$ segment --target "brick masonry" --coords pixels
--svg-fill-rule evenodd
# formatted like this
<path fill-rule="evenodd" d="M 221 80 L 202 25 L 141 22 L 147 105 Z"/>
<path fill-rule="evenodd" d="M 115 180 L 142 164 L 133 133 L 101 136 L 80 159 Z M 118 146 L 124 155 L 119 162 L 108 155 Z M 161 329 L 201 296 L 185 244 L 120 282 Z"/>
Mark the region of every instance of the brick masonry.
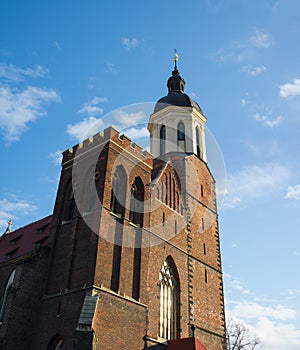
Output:
<path fill-rule="evenodd" d="M 182 338 L 191 336 L 191 324 L 196 327 L 196 336 L 208 350 L 224 350 L 225 329 L 222 274 L 214 180 L 206 164 L 194 154 L 168 154 L 163 161 L 159 161 L 111 127 L 63 153 L 61 176 L 49 236 L 48 246 L 29 259 L 16 263 L 8 261 L 0 266 L 1 277 L 0 288 L 2 299 L 9 274 L 16 267 L 16 275 L 7 301 L 3 322 L 0 328 L 1 349 L 36 350 L 53 349 L 47 345 L 57 335 L 63 339 L 65 349 L 112 349 L 137 350 L 156 345 L 143 340 L 144 336 L 158 340 L 159 320 L 159 272 L 164 261 L 170 256 L 176 267 L 180 286 L 177 310 L 180 312 L 178 336 Z M 121 218 L 111 212 L 112 176 L 119 165 L 126 172 L 126 198 L 124 214 Z M 143 229 L 130 223 L 130 201 L 132 184 L 138 176 L 141 180 L 144 188 L 144 208 Z M 83 302 L 88 292 L 98 296 L 91 324 L 79 326 Z M 141 234 L 140 269 L 136 272 L 137 251 L 133 245 Z M 134 299 L 134 273 L 140 276 L 139 300 Z M 93 185 L 97 190 L 97 199 L 94 207 L 90 208 Z M 112 275 L 119 276 L 117 290 L 112 290 Z M 80 193 L 80 203 L 74 206 L 73 191 Z M 114 243 L 118 234 L 122 239 L 122 246 L 118 249 Z M 74 174 L 74 165 L 82 170 Z M 113 262 L 117 255 L 121 259 L 117 262 Z"/>

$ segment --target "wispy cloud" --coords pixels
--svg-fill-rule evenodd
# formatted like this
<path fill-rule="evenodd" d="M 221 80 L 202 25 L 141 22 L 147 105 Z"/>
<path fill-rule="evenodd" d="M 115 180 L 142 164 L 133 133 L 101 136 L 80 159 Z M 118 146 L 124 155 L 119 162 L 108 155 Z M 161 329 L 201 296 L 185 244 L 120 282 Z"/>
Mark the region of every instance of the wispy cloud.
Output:
<path fill-rule="evenodd" d="M 108 102 L 108 98 L 96 96 L 84 103 L 82 107 L 76 112 L 79 114 L 83 114 L 87 116 L 84 119 L 76 123 L 72 124 L 68 124 L 66 131 L 72 138 L 80 142 L 105 128 L 105 121 L 98 117 L 103 114 L 104 110 L 100 104 Z"/>
<path fill-rule="evenodd" d="M 1 63 L 0 66 L 0 79 L 3 80 L 3 79 L 16 82 L 22 81 L 26 79 L 27 78 L 40 78 L 45 76 L 48 72 L 48 70 L 43 67 L 39 65 L 38 65 L 33 68 L 20 68 L 15 66 L 11 64 L 7 65 L 6 63 Z"/>
<path fill-rule="evenodd" d="M 248 59 L 253 56 L 253 52 L 260 49 L 267 49 L 273 46 L 273 42 L 272 38 L 270 34 L 261 29 L 256 29 L 252 35 L 243 41 L 232 41 L 230 44 L 219 49 L 215 52 L 211 54 L 211 57 L 217 61 L 222 62 L 229 60 L 235 61 L 239 63 L 245 62 Z M 265 67 L 263 66 L 257 66 L 260 67 Z"/>
<path fill-rule="evenodd" d="M 244 285 L 244 283 L 238 280 L 232 280 L 231 284 L 232 288 L 237 290 L 243 294 L 251 294 L 249 290 L 250 289 L 247 289 Z M 238 246 L 236 244 L 236 246 L 234 248 Z"/>
<path fill-rule="evenodd" d="M 115 73 L 117 72 L 117 68 L 116 68 L 115 64 L 114 64 L 110 62 L 109 61 L 106 65 L 106 72 L 111 73 Z"/>
<path fill-rule="evenodd" d="M 57 41 L 53 41 L 53 45 L 56 49 L 60 50 L 61 48 L 61 46 L 59 42 Z"/>
<path fill-rule="evenodd" d="M 121 40 L 122 45 L 126 51 L 129 51 L 137 47 L 139 44 L 140 43 L 138 39 L 134 38 L 130 38 L 122 37 Z"/>
<path fill-rule="evenodd" d="M 32 213 L 37 209 L 35 205 L 27 200 L 20 199 L 16 196 L 11 194 L 4 198 L 0 199 L 0 226 L 5 227 L 7 226 L 7 221 L 11 219 L 16 219 L 22 216 L 22 217 Z"/>
<path fill-rule="evenodd" d="M 43 67 L 38 65 L 33 68 L 21 68 L 10 64 L 2 63 L 0 65 L 0 129 L 3 135 L 4 140 L 8 142 L 13 142 L 19 140 L 21 135 L 29 128 L 29 124 L 39 118 L 47 114 L 45 107 L 47 104 L 60 101 L 60 95 L 53 89 L 49 89 L 28 85 L 26 83 L 27 79 L 40 78 L 44 77 L 48 71 Z"/>
<path fill-rule="evenodd" d="M 254 119 L 259 122 L 260 122 L 265 126 L 267 126 L 271 128 L 277 127 L 280 123 L 282 123 L 284 119 L 283 116 L 278 116 L 275 118 L 271 119 L 270 117 L 264 115 L 258 114 L 260 113 L 256 113 L 253 115 L 253 119 Z"/>
<path fill-rule="evenodd" d="M 17 141 L 20 137 L 28 128 L 28 124 L 34 121 L 40 117 L 46 115 L 45 105 L 54 102 L 59 102 L 60 98 L 58 94 L 55 90 L 29 86 L 22 90 L 17 88 L 4 87 L 0 87 L 0 126 L 4 139 L 9 142 Z"/>
<path fill-rule="evenodd" d="M 79 109 L 77 113 L 82 114 L 84 114 L 88 116 L 98 116 L 102 114 L 103 114 L 104 111 L 103 108 L 98 104 L 108 102 L 108 99 L 105 97 L 101 97 L 95 96 L 95 97 L 88 101 L 84 103 L 83 107 Z"/>
<path fill-rule="evenodd" d="M 57 165 L 61 163 L 62 157 L 62 151 L 60 150 L 56 150 L 55 152 L 51 152 L 48 156 L 48 158 L 50 158 L 53 162 L 53 163 Z"/>
<path fill-rule="evenodd" d="M 265 66 L 261 65 L 257 66 L 254 66 L 249 64 L 247 65 L 242 66 L 242 71 L 248 75 L 252 77 L 254 77 L 263 73 L 267 70 Z"/>
<path fill-rule="evenodd" d="M 288 186 L 288 189 L 286 194 L 284 198 L 287 199 L 296 200 L 300 200 L 300 185 L 296 185 L 294 186 Z"/>
<path fill-rule="evenodd" d="M 280 191 L 285 187 L 291 176 L 290 170 L 286 167 L 278 163 L 268 163 L 259 166 L 257 165 L 248 166 L 243 168 L 234 174 L 229 174 L 227 177 L 227 195 L 225 196 L 224 207 L 227 208 L 234 208 L 249 200 L 264 197 L 270 196 Z"/>
<path fill-rule="evenodd" d="M 133 125 L 147 121 L 145 112 L 142 111 L 138 112 L 127 112 L 123 110 L 118 110 L 113 112 L 109 115 L 114 125 L 119 128 L 122 129 L 130 127 Z"/>
<path fill-rule="evenodd" d="M 280 92 L 279 92 L 281 97 L 286 98 L 293 96 L 295 96 L 300 95 L 300 79 L 294 79 L 292 83 L 286 83 L 282 85 L 279 86 Z"/>
<path fill-rule="evenodd" d="M 261 29 L 257 29 L 254 34 L 250 37 L 249 42 L 251 44 L 255 47 L 260 48 L 269 48 L 273 45 L 273 41 L 271 38 L 270 34 Z"/>

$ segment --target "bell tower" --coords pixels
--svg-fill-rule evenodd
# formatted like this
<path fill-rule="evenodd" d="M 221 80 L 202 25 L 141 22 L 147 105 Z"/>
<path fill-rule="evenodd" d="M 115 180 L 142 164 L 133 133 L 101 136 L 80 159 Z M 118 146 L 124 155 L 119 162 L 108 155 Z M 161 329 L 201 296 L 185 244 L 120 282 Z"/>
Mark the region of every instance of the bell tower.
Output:
<path fill-rule="evenodd" d="M 188 154 L 194 154 L 198 157 L 206 162 L 205 133 L 205 127 L 206 119 L 199 105 L 188 96 L 184 91 L 185 85 L 185 81 L 181 76 L 177 66 L 178 56 L 176 53 L 174 59 L 175 64 L 172 76 L 167 80 L 168 94 L 163 97 L 156 103 L 153 114 L 150 117 L 148 128 L 150 135 L 150 149 L 154 157 L 161 157 L 171 152 L 182 152 Z"/>

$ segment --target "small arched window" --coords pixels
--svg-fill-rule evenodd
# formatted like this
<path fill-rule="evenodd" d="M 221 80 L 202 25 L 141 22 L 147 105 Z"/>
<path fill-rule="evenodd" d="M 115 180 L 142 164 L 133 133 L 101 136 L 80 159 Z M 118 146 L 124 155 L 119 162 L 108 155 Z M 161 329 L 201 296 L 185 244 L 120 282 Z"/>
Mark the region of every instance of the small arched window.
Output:
<path fill-rule="evenodd" d="M 162 266 L 159 274 L 160 286 L 160 311 L 159 334 L 160 337 L 166 339 L 174 339 L 180 337 L 180 301 L 179 290 L 180 292 L 178 273 L 172 258 L 168 257 Z"/>
<path fill-rule="evenodd" d="M 177 141 L 178 151 L 186 152 L 185 151 L 185 127 L 183 123 L 184 122 L 179 122 L 177 128 Z"/>
<path fill-rule="evenodd" d="M 166 129 L 165 125 L 162 125 L 160 129 L 160 155 L 161 155 L 165 154 L 166 150 Z"/>
<path fill-rule="evenodd" d="M 111 203 L 111 211 L 121 217 L 123 217 L 125 213 L 126 194 L 127 186 L 127 176 L 126 172 L 122 166 L 118 166 L 116 169 L 114 174 L 112 178 L 112 182 Z"/>
<path fill-rule="evenodd" d="M 10 293 L 13 283 L 16 270 L 13 270 L 10 275 L 8 279 L 8 280 L 3 297 L 3 299 L 0 312 L 0 323 L 2 322 L 4 314 L 7 301 L 9 293 Z"/>

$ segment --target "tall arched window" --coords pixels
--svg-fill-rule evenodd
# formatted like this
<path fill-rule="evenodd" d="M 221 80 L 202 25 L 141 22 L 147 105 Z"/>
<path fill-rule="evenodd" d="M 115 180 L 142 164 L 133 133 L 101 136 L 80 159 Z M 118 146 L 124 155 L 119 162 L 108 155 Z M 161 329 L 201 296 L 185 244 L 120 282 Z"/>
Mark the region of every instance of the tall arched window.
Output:
<path fill-rule="evenodd" d="M 123 217 L 125 213 L 126 192 L 127 190 L 127 175 L 123 167 L 119 165 L 116 169 L 112 179 L 111 205 L 111 211 L 121 217 Z"/>
<path fill-rule="evenodd" d="M 162 125 L 160 129 L 160 155 L 161 155 L 165 154 L 166 150 L 166 129 L 165 125 Z"/>
<path fill-rule="evenodd" d="M 115 228 L 114 239 L 113 261 L 112 265 L 111 284 L 111 289 L 117 292 L 119 289 L 120 278 L 121 264 L 122 246 L 123 238 L 123 232 L 124 218 L 126 203 L 127 181 L 127 175 L 125 169 L 121 166 L 117 166 L 112 179 L 111 206 L 111 211 L 117 215 Z"/>
<path fill-rule="evenodd" d="M 159 335 L 160 337 L 166 339 L 174 339 L 180 337 L 180 298 L 179 293 L 180 289 L 179 282 L 178 273 L 172 258 L 168 257 L 162 266 L 160 272 L 159 276 L 160 282 L 160 312 Z"/>
<path fill-rule="evenodd" d="M 85 193 L 86 201 L 85 205 L 87 213 L 88 212 L 90 212 L 94 210 L 96 206 L 98 194 L 97 189 L 97 181 L 99 177 L 99 173 L 98 171 L 94 172 L 92 168 L 88 173 L 87 179 L 86 184 L 87 182 L 86 195 Z"/>
<path fill-rule="evenodd" d="M 131 193 L 130 214 L 130 218 L 131 222 L 137 226 L 135 230 L 135 242 L 134 255 L 133 268 L 132 291 L 132 297 L 137 300 L 139 299 L 140 295 L 140 285 L 141 263 L 141 256 L 142 234 L 142 230 L 144 214 L 144 185 L 140 177 L 136 177 L 132 186 Z"/>
<path fill-rule="evenodd" d="M 185 151 L 185 127 L 183 123 L 183 122 L 180 121 L 178 124 L 177 129 L 177 143 L 178 151 L 186 152 Z"/>
<path fill-rule="evenodd" d="M 144 186 L 142 181 L 140 177 L 136 177 L 134 182 L 132 186 L 131 193 L 130 214 L 130 221 L 140 227 L 143 225 L 143 219 L 144 197 Z"/>
<path fill-rule="evenodd" d="M 2 302 L 0 313 L 0 325 L 2 322 L 3 318 L 7 301 L 9 293 L 10 293 L 13 283 L 15 274 L 15 270 L 13 270 L 9 277 L 5 290 Z"/>
<path fill-rule="evenodd" d="M 71 180 L 70 179 L 65 188 L 66 188 L 63 201 L 62 214 L 62 221 L 68 221 L 72 219 L 74 215 L 76 207 L 75 196 L 74 197 L 75 186 L 79 185 L 75 183 L 73 188 L 73 184 Z"/>
<path fill-rule="evenodd" d="M 200 138 L 199 127 L 196 127 L 196 142 L 197 156 L 200 157 L 201 155 L 200 140 Z"/>

